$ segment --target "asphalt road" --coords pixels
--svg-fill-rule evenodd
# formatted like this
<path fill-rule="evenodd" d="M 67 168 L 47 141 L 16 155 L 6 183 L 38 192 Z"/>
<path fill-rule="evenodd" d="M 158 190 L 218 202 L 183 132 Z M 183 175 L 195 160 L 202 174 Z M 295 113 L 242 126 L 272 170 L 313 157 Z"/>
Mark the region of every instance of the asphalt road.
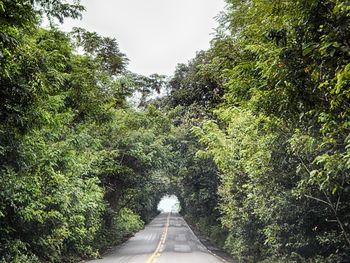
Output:
<path fill-rule="evenodd" d="M 212 255 L 200 242 L 189 227 L 185 221 L 179 214 L 171 213 L 163 213 L 158 216 L 141 231 L 122 245 L 114 249 L 108 253 L 101 259 L 91 261 L 94 263 L 177 263 L 219 263 L 225 261 L 216 256 Z"/>

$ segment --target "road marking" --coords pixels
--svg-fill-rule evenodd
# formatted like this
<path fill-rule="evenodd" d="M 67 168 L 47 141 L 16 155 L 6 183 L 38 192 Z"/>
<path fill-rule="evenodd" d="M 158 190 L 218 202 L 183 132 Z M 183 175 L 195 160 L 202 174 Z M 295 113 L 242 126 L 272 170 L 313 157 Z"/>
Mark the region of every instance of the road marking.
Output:
<path fill-rule="evenodd" d="M 219 256 L 214 253 L 208 249 L 207 249 L 210 254 L 211 254 L 218 259 L 223 262 L 228 262 L 226 260 Z"/>
<path fill-rule="evenodd" d="M 161 253 L 160 251 L 162 247 L 163 246 L 164 246 L 167 236 L 169 226 L 170 218 L 170 214 L 169 212 L 166 223 L 165 228 L 163 231 L 161 238 L 158 245 L 156 249 L 147 261 L 146 263 L 153 263 L 155 259 L 159 257 Z"/>
<path fill-rule="evenodd" d="M 184 253 L 184 252 L 188 253 L 186 252 L 191 252 L 191 250 L 190 246 L 185 244 L 186 245 L 175 244 L 174 247 L 174 251 L 176 252 L 180 252 Z"/>

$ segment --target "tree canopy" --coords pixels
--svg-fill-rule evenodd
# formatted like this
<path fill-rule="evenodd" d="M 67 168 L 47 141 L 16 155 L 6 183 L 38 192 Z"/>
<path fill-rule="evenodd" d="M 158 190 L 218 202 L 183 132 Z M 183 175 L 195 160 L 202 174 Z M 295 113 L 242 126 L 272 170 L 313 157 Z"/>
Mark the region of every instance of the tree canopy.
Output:
<path fill-rule="evenodd" d="M 47 0 L 28 1 L 20 0 L 0 0 L 0 262 L 36 263 L 43 262 L 72 262 L 97 257 L 109 246 L 118 244 L 140 229 L 158 213 L 157 204 L 163 195 L 175 194 L 181 202 L 181 212 L 190 223 L 241 262 L 347 262 L 350 251 L 350 121 L 349 117 L 350 91 L 350 6 L 346 0 L 268 1 L 259 0 L 249 1 L 226 0 L 227 6 L 219 18 L 220 24 L 208 50 L 201 51 L 187 63 L 178 65 L 173 76 L 168 77 L 157 74 L 143 76 L 127 70 L 128 58 L 119 48 L 117 40 L 78 27 L 68 34 L 54 26 L 54 21 L 80 17 L 84 8 L 79 1 Z M 45 29 L 39 25 L 44 18 L 52 22 L 51 28 Z"/>

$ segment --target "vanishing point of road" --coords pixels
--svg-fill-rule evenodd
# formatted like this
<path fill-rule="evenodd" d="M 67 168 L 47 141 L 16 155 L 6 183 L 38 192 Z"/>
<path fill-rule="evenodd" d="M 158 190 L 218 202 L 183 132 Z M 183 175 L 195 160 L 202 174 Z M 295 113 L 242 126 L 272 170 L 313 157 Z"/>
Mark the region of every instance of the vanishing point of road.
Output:
<path fill-rule="evenodd" d="M 213 254 L 206 249 L 195 235 L 181 216 L 176 213 L 163 213 L 158 216 L 140 232 L 123 244 L 114 249 L 108 253 L 101 259 L 92 261 L 92 263 L 179 263 L 217 263 L 228 262 L 223 259 Z"/>

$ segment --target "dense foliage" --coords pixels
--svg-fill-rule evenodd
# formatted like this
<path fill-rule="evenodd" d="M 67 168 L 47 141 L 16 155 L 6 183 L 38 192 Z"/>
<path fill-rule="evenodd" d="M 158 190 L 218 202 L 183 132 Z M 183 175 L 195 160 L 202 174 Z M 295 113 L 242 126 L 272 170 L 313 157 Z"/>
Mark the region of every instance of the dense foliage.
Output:
<path fill-rule="evenodd" d="M 119 243 L 139 229 L 156 214 L 158 201 L 164 194 L 176 194 L 181 203 L 182 211 L 187 220 L 234 256 L 240 262 L 348 262 L 350 251 L 350 121 L 349 117 L 350 93 L 350 5 L 346 0 L 269 1 L 259 0 L 248 1 L 226 0 L 227 7 L 220 17 L 220 26 L 209 50 L 200 52 L 186 64 L 180 64 L 168 82 L 164 76 L 156 74 L 146 77 L 127 71 L 128 58 L 119 50 L 117 40 L 78 28 L 66 34 L 52 26 L 47 29 L 40 28 L 40 21 L 47 17 L 53 26 L 56 20 L 62 22 L 67 17 L 77 18 L 84 8 L 76 1 L 39 0 L 35 1 L 0 0 L 0 262 L 75 262 L 80 259 L 97 256 L 108 246 Z M 164 87 L 168 90 L 166 96 L 155 97 Z"/>
<path fill-rule="evenodd" d="M 209 196 L 220 212 L 217 218 L 227 233 L 224 247 L 241 262 L 299 262 L 303 261 L 332 262 L 347 262 L 350 251 L 350 238 L 349 117 L 349 78 L 350 38 L 349 3 L 345 1 L 318 0 L 302 1 L 235 1 L 231 0 L 221 18 L 221 26 L 210 50 L 206 52 L 211 59 L 194 67 L 201 81 L 196 80 L 190 70 L 184 71 L 182 64 L 176 72 L 187 72 L 180 77 L 183 83 L 191 82 L 187 90 L 192 96 L 179 93 L 179 84 L 172 87 L 174 99 L 192 98 L 194 93 L 197 101 L 190 101 L 191 105 L 199 104 L 203 95 L 194 91 L 205 91 L 209 84 L 201 85 L 207 78 L 214 79 L 224 90 L 223 103 L 209 107 L 214 116 L 205 110 L 195 116 L 192 130 L 203 147 L 197 147 L 197 157 L 208 161 L 206 168 L 214 160 L 219 170 L 218 180 L 211 180 L 211 188 L 203 185 L 201 194 L 191 203 L 199 209 L 202 197 Z M 218 212 L 214 209 L 206 212 L 207 219 Z M 203 54 L 199 54 L 197 58 L 187 66 L 193 70 L 193 65 Z M 200 222 L 196 212 L 185 211 L 196 218 L 195 222 Z M 218 187 L 218 196 L 209 190 Z M 211 89 L 207 97 L 210 98 L 215 89 Z M 182 185 L 190 191 L 192 186 Z M 193 112 L 192 107 L 187 107 L 188 112 Z M 185 179 L 195 175 L 193 171 Z M 198 225 L 207 230 L 207 225 Z M 198 168 L 204 165 L 194 164 Z M 202 88 L 192 89 L 197 85 Z"/>
<path fill-rule="evenodd" d="M 116 40 L 78 29 L 68 35 L 54 28 L 43 29 L 38 26 L 41 16 L 48 15 L 50 19 L 78 16 L 82 8 L 79 4 L 69 5 L 62 1 L 12 1 L 0 1 L 1 16 L 0 69 L 1 100 L 0 109 L 0 262 L 73 262 L 80 258 L 95 256 L 108 245 L 119 243 L 126 237 L 143 227 L 144 223 L 157 213 L 156 206 L 164 190 L 161 172 L 168 154 L 162 134 L 167 132 L 170 124 L 154 107 L 141 112 L 127 106 L 127 97 L 134 90 L 142 89 L 136 78 L 125 70 L 127 59 L 119 50 Z"/>

